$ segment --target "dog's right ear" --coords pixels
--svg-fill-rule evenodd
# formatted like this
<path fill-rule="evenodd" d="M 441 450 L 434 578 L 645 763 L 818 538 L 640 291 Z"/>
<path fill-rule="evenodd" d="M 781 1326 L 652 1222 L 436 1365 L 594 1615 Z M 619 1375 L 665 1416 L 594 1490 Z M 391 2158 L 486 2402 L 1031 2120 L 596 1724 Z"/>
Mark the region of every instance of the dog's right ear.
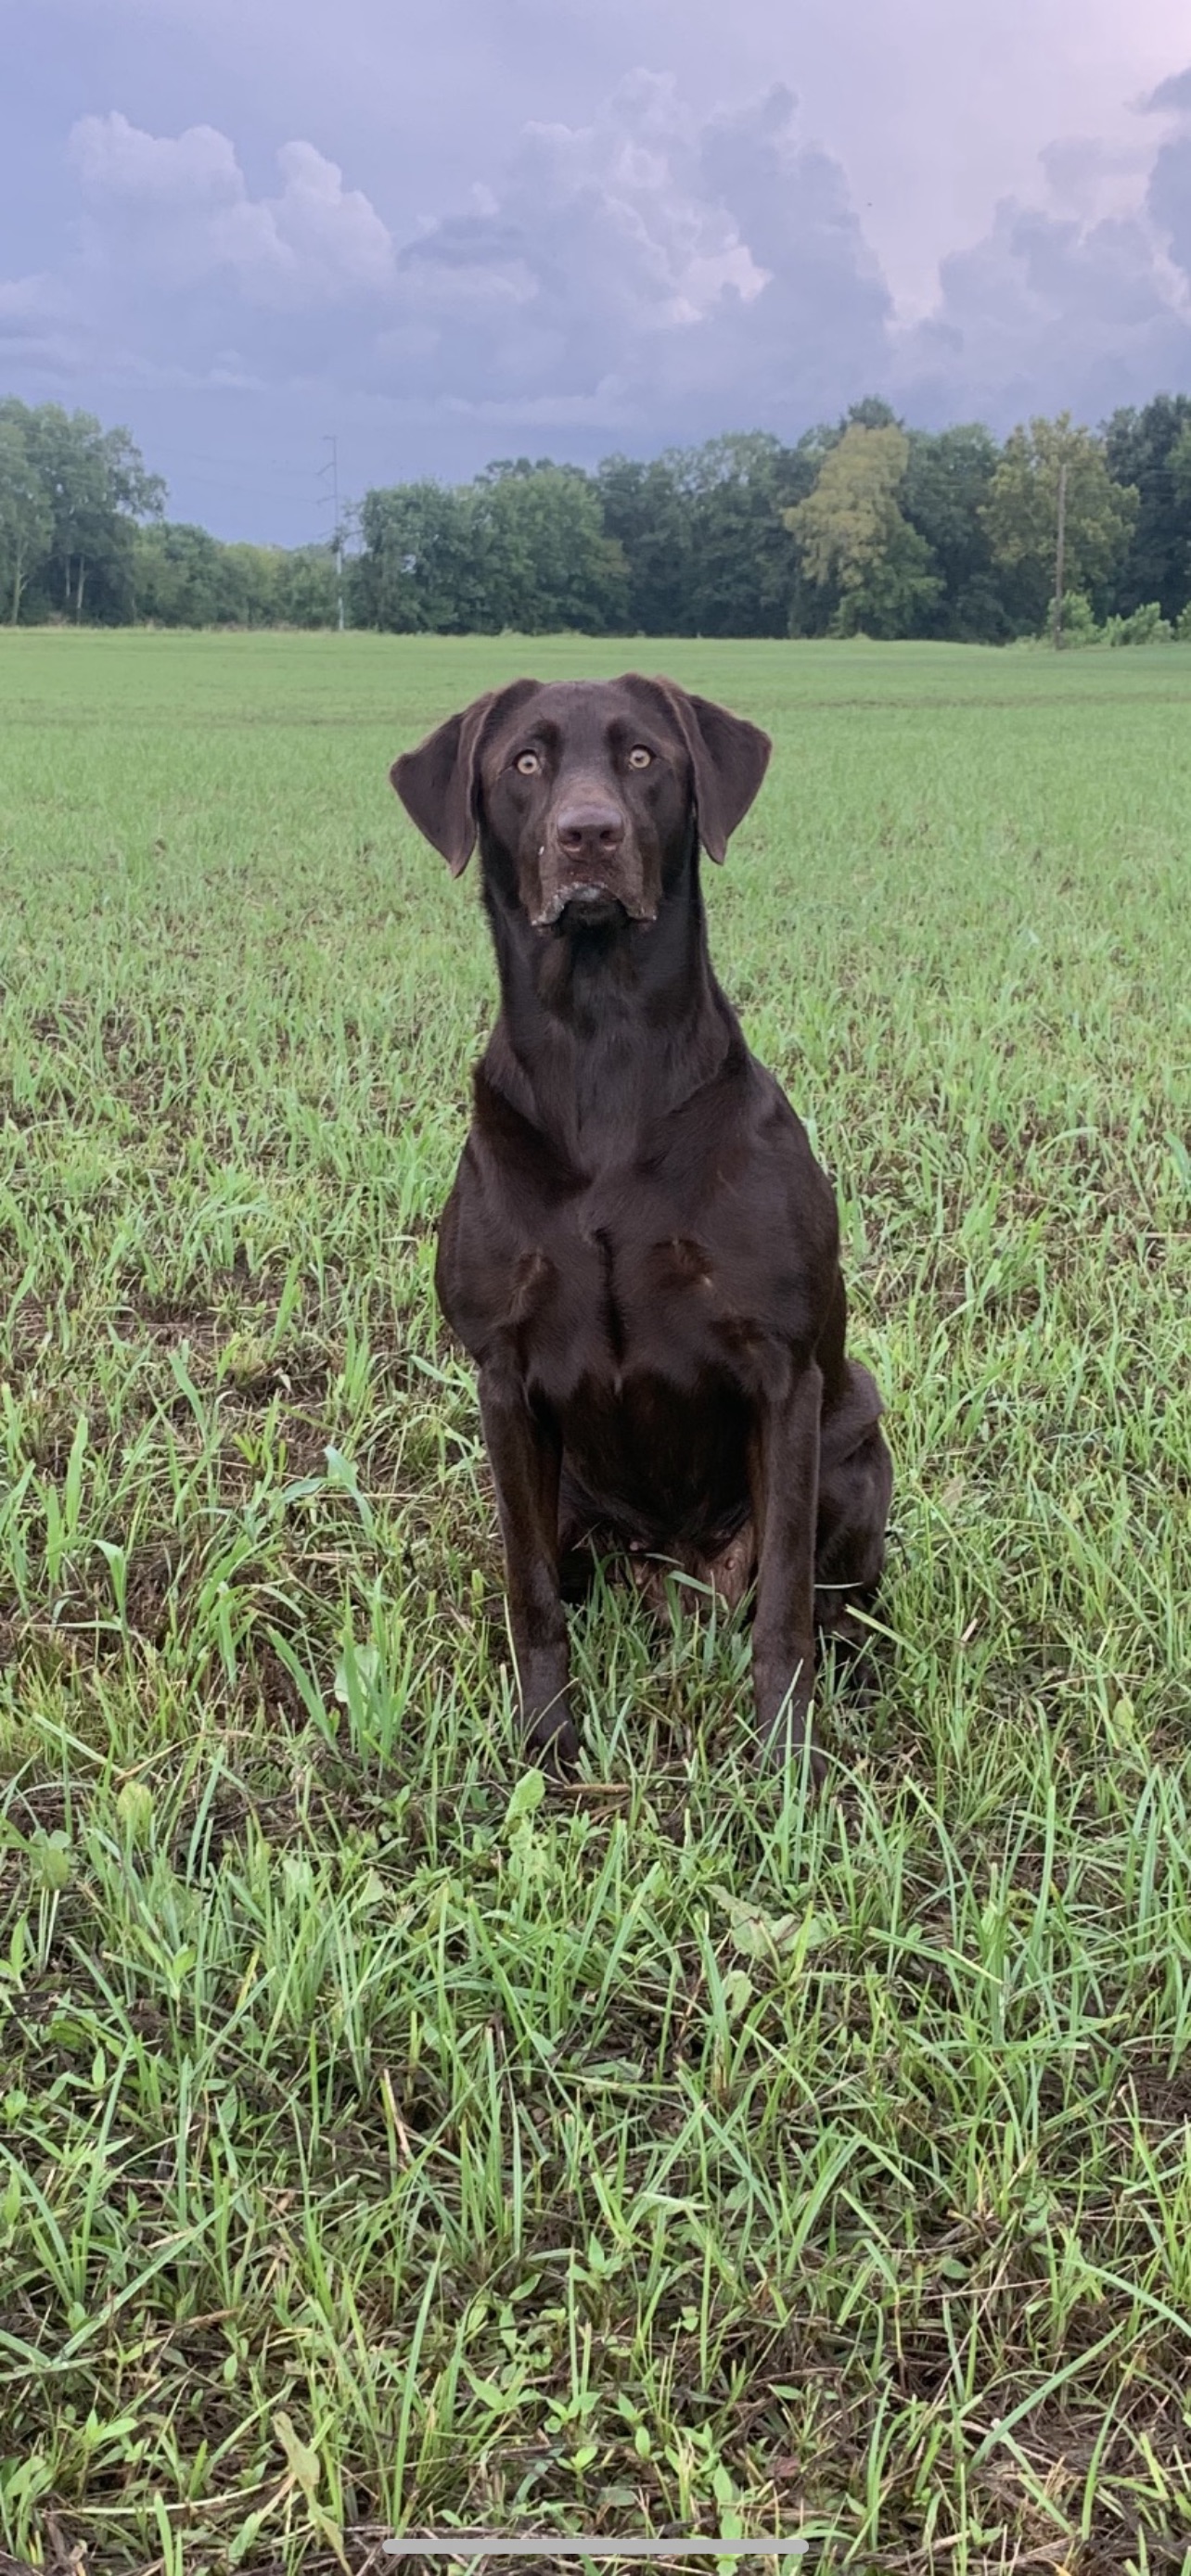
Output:
<path fill-rule="evenodd" d="M 518 701 L 535 693 L 540 683 L 523 678 L 480 697 L 439 726 L 412 751 L 399 756 L 390 770 L 390 781 L 419 831 L 445 858 L 453 876 L 461 876 L 474 850 L 478 829 L 479 754 L 485 730 L 495 711 L 509 712 Z"/>
<path fill-rule="evenodd" d="M 390 780 L 416 827 L 446 860 L 453 876 L 459 876 L 467 866 L 477 839 L 477 758 L 480 736 L 496 695 L 490 691 L 436 728 L 417 748 L 398 757 L 390 771 Z"/>

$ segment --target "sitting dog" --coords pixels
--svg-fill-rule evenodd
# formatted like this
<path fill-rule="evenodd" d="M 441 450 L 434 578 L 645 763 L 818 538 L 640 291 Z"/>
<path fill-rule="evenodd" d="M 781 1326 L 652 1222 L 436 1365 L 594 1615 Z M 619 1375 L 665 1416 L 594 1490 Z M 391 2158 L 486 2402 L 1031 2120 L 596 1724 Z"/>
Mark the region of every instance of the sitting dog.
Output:
<path fill-rule="evenodd" d="M 576 1754 L 560 1561 L 584 1540 L 670 1560 L 735 1600 L 756 1580 L 752 1656 L 757 1733 L 772 1753 L 803 1755 L 813 1684 L 814 1628 L 847 1633 L 849 1602 L 871 1603 L 882 1568 L 892 1474 L 873 1377 L 845 1354 L 846 1310 L 834 1194 L 776 1080 L 753 1057 L 709 963 L 699 847 L 717 862 L 760 787 L 772 745 L 757 727 L 669 682 L 630 675 L 608 683 L 515 681 L 454 715 L 394 764 L 390 777 L 413 822 L 459 876 L 477 843 L 500 983 L 501 1013 L 474 1079 L 474 1118 L 439 1234 L 436 1285 L 444 1317 L 478 1365 L 480 1409 L 504 1538 L 509 1613 L 524 1727 L 535 1755 L 567 1764 Z"/>

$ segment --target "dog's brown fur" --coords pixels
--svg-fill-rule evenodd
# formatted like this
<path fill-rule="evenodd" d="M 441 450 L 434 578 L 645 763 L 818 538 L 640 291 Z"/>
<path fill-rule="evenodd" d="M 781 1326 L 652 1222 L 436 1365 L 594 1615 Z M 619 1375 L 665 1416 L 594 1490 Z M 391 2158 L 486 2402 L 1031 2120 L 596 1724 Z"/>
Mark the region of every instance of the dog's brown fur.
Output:
<path fill-rule="evenodd" d="M 593 1532 L 634 1555 L 667 1558 L 738 1600 L 756 1577 L 753 1660 L 756 1724 L 769 1745 L 801 1747 L 812 1685 L 814 1628 L 846 1626 L 848 1601 L 871 1602 L 881 1570 L 892 1475 L 873 1378 L 845 1354 L 846 1311 L 834 1195 L 781 1088 L 752 1056 L 710 965 L 699 877 L 700 844 L 717 861 L 763 780 L 771 744 L 756 727 L 671 684 L 631 675 L 611 683 L 514 683 L 455 716 L 394 765 L 393 781 L 414 821 L 459 874 L 478 839 L 501 988 L 501 1013 L 475 1079 L 474 1120 L 440 1232 L 436 1285 L 445 1316 L 478 1364 L 481 1411 L 500 1510 L 524 1723 L 534 1748 L 565 1760 L 576 1754 L 559 1559 Z"/>

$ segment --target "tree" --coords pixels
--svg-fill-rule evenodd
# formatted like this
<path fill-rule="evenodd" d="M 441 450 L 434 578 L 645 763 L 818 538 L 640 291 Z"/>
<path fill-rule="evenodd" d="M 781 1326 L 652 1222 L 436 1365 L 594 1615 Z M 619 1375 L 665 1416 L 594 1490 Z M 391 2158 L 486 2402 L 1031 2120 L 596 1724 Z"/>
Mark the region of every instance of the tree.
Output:
<path fill-rule="evenodd" d="M 1184 555 L 1191 577 L 1191 420 L 1190 418 L 1171 448 L 1168 461 L 1174 490 L 1181 514 Z"/>
<path fill-rule="evenodd" d="M 309 630 L 332 628 L 338 623 L 338 575 L 335 543 L 333 539 L 292 550 L 270 550 L 269 607 L 259 623 L 272 622 Z M 263 549 L 235 548 L 236 555 L 263 555 Z M 246 623 L 259 622 L 248 616 Z M 249 569 L 244 566 L 242 579 Z"/>
<path fill-rule="evenodd" d="M 507 628 L 525 633 L 617 631 L 626 622 L 628 581 L 622 548 L 605 532 L 597 487 L 578 469 L 522 459 L 495 463 L 470 485 L 452 489 L 430 482 L 368 492 L 360 510 L 363 551 L 353 578 L 353 613 L 363 622 L 394 631 L 492 634 Z"/>
<path fill-rule="evenodd" d="M 867 396 L 853 403 L 829 438 L 829 443 L 834 445 L 842 438 L 850 425 L 867 429 L 878 429 L 886 427 L 903 427 L 892 407 L 883 397 Z"/>
<path fill-rule="evenodd" d="M 1063 497 L 1063 541 L 1065 586 L 1089 596 L 1096 617 L 1103 615 L 1137 515 L 1137 489 L 1112 481 L 1103 441 L 1064 413 L 1053 421 L 1037 418 L 1010 433 L 979 515 L 987 533 L 995 562 L 1016 578 L 1017 623 L 1038 629 L 1054 596 L 1060 493 Z"/>
<path fill-rule="evenodd" d="M 12 626 L 19 622 L 22 599 L 32 571 L 42 563 L 51 538 L 51 514 L 31 449 L 24 406 L 11 401 L 0 406 L 0 583 Z"/>
<path fill-rule="evenodd" d="M 815 481 L 816 461 L 800 449 L 790 449 L 766 432 L 727 434 L 690 451 L 672 451 L 668 461 L 685 508 L 689 533 L 685 624 L 679 631 L 711 636 L 786 635 L 797 576 L 797 557 L 786 527 L 786 511 L 809 493 Z"/>
<path fill-rule="evenodd" d="M 523 459 L 492 463 L 472 485 L 475 519 L 486 583 L 490 627 L 527 633 L 615 631 L 624 622 L 628 590 L 627 571 L 621 546 L 605 532 L 598 492 L 582 469 Z"/>
<path fill-rule="evenodd" d="M 482 600 L 470 528 L 471 510 L 465 491 L 427 481 L 367 491 L 361 506 L 362 552 L 352 577 L 353 614 L 357 622 L 390 632 L 471 632 Z"/>
<path fill-rule="evenodd" d="M 783 516 L 798 550 L 804 582 L 818 598 L 798 603 L 801 631 L 825 630 L 841 636 L 865 632 L 879 638 L 914 633 L 928 623 L 942 590 L 927 540 L 904 517 L 898 497 L 906 476 L 910 452 L 907 434 L 893 421 L 872 427 L 853 420 L 823 457 L 813 491 Z"/>
<path fill-rule="evenodd" d="M 134 546 L 132 587 L 134 614 L 143 620 L 168 627 L 213 625 L 222 622 L 221 553 L 218 541 L 201 527 L 186 523 L 165 522 L 137 531 Z"/>
<path fill-rule="evenodd" d="M 909 459 L 898 501 L 907 519 L 928 545 L 942 589 L 930 622 L 930 632 L 948 640 L 1001 642 L 1012 632 L 981 514 L 1000 455 L 992 435 L 979 423 L 951 427 L 938 434 L 909 431 Z"/>
<path fill-rule="evenodd" d="M 723 635 L 787 633 L 797 561 L 781 513 L 812 485 L 818 459 L 803 447 L 789 450 L 765 432 L 729 436 L 646 463 L 613 456 L 593 476 L 546 460 L 503 460 L 454 492 L 429 483 L 368 493 L 360 514 L 364 549 L 353 576 L 353 614 L 363 622 L 412 631 L 634 632 Z"/>
<path fill-rule="evenodd" d="M 362 548 L 345 566 L 350 622 L 397 631 L 759 636 L 860 632 L 992 641 L 1037 629 L 1049 598 L 1056 637 L 1071 640 L 1082 612 L 1054 607 L 1059 519 L 1063 518 L 1064 590 L 1096 626 L 1112 611 L 1191 622 L 1191 393 L 1116 412 L 1100 436 L 1063 417 L 1018 428 L 1001 451 L 980 424 L 909 433 L 884 400 L 872 396 L 788 446 L 767 432 L 737 432 L 645 461 L 610 455 L 592 473 L 545 459 L 502 459 L 459 488 L 428 480 L 370 492 L 357 517 Z M 25 624 L 50 615 L 113 625 L 138 617 L 165 625 L 322 626 L 336 619 L 334 548 L 225 545 L 200 527 L 164 521 L 164 490 L 124 428 L 106 430 L 90 414 L 0 399 L 0 619 Z"/>
<path fill-rule="evenodd" d="M 297 558 L 280 548 L 237 541 L 221 547 L 221 582 L 222 622 L 249 628 L 265 628 L 281 622 L 302 623 L 284 604 L 287 569 Z M 328 623 L 326 616 L 312 622 Z"/>
<path fill-rule="evenodd" d="M 1147 602 L 1158 601 L 1165 616 L 1175 619 L 1191 595 L 1191 478 L 1184 478 L 1179 457 L 1191 453 L 1191 396 L 1159 394 L 1141 409 L 1116 410 L 1104 428 L 1104 443 L 1109 472 L 1120 486 L 1135 486 L 1139 496 L 1136 520 L 1115 585 L 1113 606 L 1125 616 Z"/>
<path fill-rule="evenodd" d="M 599 497 L 604 535 L 619 545 L 626 567 L 625 625 L 629 632 L 658 636 L 691 633 L 693 536 L 689 496 L 680 482 L 680 461 L 675 454 L 645 462 L 613 454 L 595 469 L 594 484 Z"/>
<path fill-rule="evenodd" d="M 136 531 L 134 558 L 135 613 L 145 621 L 170 627 L 260 627 L 282 625 L 319 630 L 337 622 L 337 585 L 334 546 L 328 542 L 290 550 L 242 543 L 224 544 L 196 525 L 164 522 Z"/>
<path fill-rule="evenodd" d="M 98 420 L 84 412 L 68 413 L 49 403 L 28 414 L 30 452 L 52 519 L 46 566 L 53 603 L 81 623 L 85 604 L 99 622 L 120 622 L 132 612 L 133 532 L 138 521 L 161 514 L 166 490 L 160 477 L 149 474 L 127 429 L 104 431 Z"/>

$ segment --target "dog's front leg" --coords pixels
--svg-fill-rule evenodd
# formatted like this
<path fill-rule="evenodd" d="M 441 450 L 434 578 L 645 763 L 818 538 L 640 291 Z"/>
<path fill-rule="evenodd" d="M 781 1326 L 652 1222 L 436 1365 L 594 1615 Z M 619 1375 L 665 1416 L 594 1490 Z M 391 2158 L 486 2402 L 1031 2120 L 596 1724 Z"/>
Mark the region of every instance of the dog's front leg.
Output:
<path fill-rule="evenodd" d="M 807 1735 L 813 1686 L 815 1565 L 822 1375 L 813 1361 L 801 1367 L 777 1369 L 758 1402 L 750 1462 L 753 1505 L 758 1537 L 758 1567 L 753 1639 L 753 1677 L 757 1726 L 768 1760 L 800 1755 Z M 812 1746 L 809 1757 L 812 1776 L 821 1781 L 825 1764 Z"/>
<path fill-rule="evenodd" d="M 479 1371 L 479 1394 L 485 1441 L 494 1479 L 505 1553 L 508 1602 L 524 1733 L 535 1752 L 564 1763 L 575 1760 L 580 1744 L 568 1699 L 569 1657 L 558 1570 L 558 1510 L 562 1442 L 553 1423 L 531 1411 L 518 1370 L 511 1360 L 491 1359 Z"/>

